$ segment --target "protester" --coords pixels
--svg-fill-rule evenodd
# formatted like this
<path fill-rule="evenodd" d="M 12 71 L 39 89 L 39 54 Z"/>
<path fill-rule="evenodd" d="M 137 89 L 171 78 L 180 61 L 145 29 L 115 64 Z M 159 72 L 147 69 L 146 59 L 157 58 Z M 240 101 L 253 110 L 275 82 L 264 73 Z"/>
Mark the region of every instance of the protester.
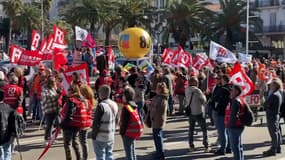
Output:
<path fill-rule="evenodd" d="M 48 141 L 50 140 L 51 130 L 52 132 L 52 127 L 55 123 L 59 114 L 59 109 L 58 100 L 60 96 L 61 90 L 58 90 L 55 78 L 54 77 L 50 77 L 47 82 L 47 84 L 43 91 L 42 92 L 41 99 L 41 103 L 45 118 L 46 123 L 44 139 L 45 139 L 45 144 L 48 145 Z"/>
<path fill-rule="evenodd" d="M 92 110 L 96 105 L 96 100 L 94 99 L 94 95 L 93 91 L 91 87 L 87 85 L 81 85 L 80 87 L 80 91 L 82 95 L 85 99 L 86 107 L 86 111 L 87 115 L 85 121 L 84 123 L 83 121 L 83 125 L 79 132 L 79 139 L 81 146 L 83 156 L 83 160 L 88 160 L 88 145 L 87 141 L 88 131 L 92 125 Z"/>
<path fill-rule="evenodd" d="M 238 95 L 240 95 L 242 91 L 241 87 L 237 85 L 233 85 L 231 91 L 230 95 L 231 101 L 227 108 L 226 107 L 225 118 L 225 127 L 228 129 L 231 148 L 233 152 L 233 160 L 244 160 L 243 149 L 242 141 L 241 139 L 244 128 L 244 124 L 242 124 L 240 116 L 244 115 L 245 109 L 245 100 Z"/>
<path fill-rule="evenodd" d="M 179 114 L 183 115 L 184 114 L 184 110 L 186 105 L 185 104 L 185 90 L 187 86 L 187 79 L 186 74 L 185 76 L 182 72 L 178 72 L 177 75 L 174 92 L 174 96 L 175 94 L 178 98 L 179 102 Z"/>
<path fill-rule="evenodd" d="M 135 91 L 133 88 L 129 87 L 125 87 L 123 94 L 123 100 L 125 103 L 124 109 L 123 107 L 120 120 L 120 134 L 122 137 L 126 156 L 125 160 L 135 160 L 137 159 L 135 151 L 135 147 L 136 139 L 140 138 L 142 134 L 142 128 L 143 128 L 141 120 L 139 114 L 137 105 L 134 101 L 135 95 Z"/>
<path fill-rule="evenodd" d="M 268 129 L 271 139 L 271 148 L 263 153 L 263 156 L 267 157 L 268 156 L 275 156 L 276 154 L 277 153 L 281 153 L 281 142 L 282 138 L 280 134 L 279 127 L 279 115 L 280 109 L 282 102 L 282 98 L 281 91 L 283 90 L 283 86 L 282 81 L 278 78 L 274 78 L 270 84 L 270 89 L 264 105 L 266 113 L 266 117 Z"/>
<path fill-rule="evenodd" d="M 191 77 L 189 80 L 189 87 L 187 87 L 185 92 L 186 98 L 186 105 L 189 106 L 190 111 L 189 120 L 189 143 L 190 151 L 194 151 L 195 148 L 194 143 L 193 135 L 195 127 L 195 123 L 198 122 L 199 126 L 200 126 L 203 133 L 203 144 L 205 148 L 205 152 L 208 152 L 208 140 L 206 124 L 205 113 L 205 109 L 206 97 L 203 93 L 198 87 L 199 83 L 197 77 Z"/>
<path fill-rule="evenodd" d="M 104 85 L 99 88 L 99 93 L 98 91 L 100 102 L 96 109 L 92 126 L 92 137 L 93 141 L 94 151 L 96 155 L 96 160 L 113 160 L 113 151 L 115 136 L 116 121 L 118 112 L 118 107 L 116 103 L 110 99 L 109 98 L 111 93 L 111 89 L 109 85 Z"/>
<path fill-rule="evenodd" d="M 29 89 L 28 88 L 27 81 L 24 75 L 24 70 L 22 68 L 18 67 L 16 67 L 14 71 L 16 76 L 18 77 L 18 86 L 22 88 L 23 88 L 23 100 L 21 105 L 23 108 L 23 117 L 26 121 L 27 120 L 26 111 L 27 110 L 26 105 L 26 99 L 25 101 L 26 93 L 27 95 Z"/>
<path fill-rule="evenodd" d="M 220 148 L 217 150 L 215 152 L 216 155 L 223 155 L 226 153 L 231 153 L 231 150 L 228 138 L 228 133 L 225 127 L 224 121 L 225 111 L 228 104 L 230 100 L 230 93 L 229 76 L 224 74 L 224 75 L 221 76 L 221 83 L 222 85 L 217 92 L 213 97 L 212 99 L 215 104 L 216 102 L 216 106 L 214 108 L 215 115 L 217 115 L 216 120 L 216 126 L 218 133 L 218 137 L 220 145 Z"/>
<path fill-rule="evenodd" d="M 161 69 L 160 67 L 156 67 L 154 71 L 151 75 L 150 79 L 151 83 L 151 91 L 149 99 L 150 98 L 151 98 L 155 96 L 156 94 L 156 88 L 158 83 L 162 81 L 162 76 Z"/>
<path fill-rule="evenodd" d="M 132 67 L 129 72 L 130 72 L 130 74 L 127 79 L 130 85 L 134 88 L 135 88 L 135 84 L 138 77 L 138 71 L 136 70 L 138 70 L 136 66 L 134 67 Z"/>
<path fill-rule="evenodd" d="M 104 85 L 108 85 L 110 87 L 112 86 L 113 80 L 111 76 L 110 77 L 110 72 L 106 69 L 104 70 L 103 70 L 99 77 L 96 81 L 95 85 L 95 89 L 98 93 L 99 88 Z"/>
<path fill-rule="evenodd" d="M 61 123 L 61 127 L 63 131 L 63 137 L 64 145 L 66 160 L 70 160 L 72 159 L 71 152 L 71 143 L 75 152 L 76 158 L 77 160 L 81 160 L 82 157 L 80 151 L 78 135 L 80 130 L 83 126 L 83 119 L 86 115 L 86 104 L 82 101 L 80 90 L 78 86 L 73 84 L 69 87 L 68 92 L 68 100 L 63 108 L 61 112 L 62 121 Z"/>
<path fill-rule="evenodd" d="M 0 89 L 3 89 L 1 88 L 7 84 L 7 82 L 5 80 L 5 75 L 1 70 L 0 73 Z"/>
<path fill-rule="evenodd" d="M 148 109 L 150 113 L 152 132 L 153 130 L 153 137 L 156 150 L 156 153 L 154 158 L 157 160 L 164 160 L 165 158 L 163 142 L 163 128 L 166 124 L 167 114 L 167 108 L 168 104 L 169 90 L 167 89 L 167 85 L 163 82 L 157 84 L 156 92 L 156 96 L 152 98 L 151 102 L 149 102 Z"/>
<path fill-rule="evenodd" d="M 8 104 L 4 103 L 4 93 L 1 89 L 0 92 L 0 113 L 1 117 L 0 119 L 1 123 L 0 130 L 1 128 L 0 137 L 0 159 L 3 160 L 12 160 L 12 145 L 14 137 L 18 136 L 17 135 L 16 123 L 16 115 L 15 110 L 11 108 Z"/>
<path fill-rule="evenodd" d="M 163 73 L 162 82 L 164 82 L 167 86 L 168 91 L 169 89 L 168 105 L 168 115 L 172 115 L 173 113 L 174 108 L 173 107 L 173 85 L 172 76 L 169 68 L 168 67 L 164 67 L 163 69 Z"/>

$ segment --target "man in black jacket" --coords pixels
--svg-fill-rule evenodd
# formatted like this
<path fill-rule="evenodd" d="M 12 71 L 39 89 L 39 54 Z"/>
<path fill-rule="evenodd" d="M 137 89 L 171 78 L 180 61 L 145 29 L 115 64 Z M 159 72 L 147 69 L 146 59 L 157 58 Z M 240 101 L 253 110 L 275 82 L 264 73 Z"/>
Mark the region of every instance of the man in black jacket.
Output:
<path fill-rule="evenodd" d="M 0 159 L 10 160 L 12 158 L 11 155 L 12 147 L 11 147 L 13 140 L 14 137 L 17 136 L 16 127 L 16 114 L 14 110 L 7 104 L 3 102 L 4 97 L 4 93 L 1 89 L 0 92 L 0 118 L 1 122 L 0 129 L 1 129 L 0 134 Z"/>
<path fill-rule="evenodd" d="M 215 107 L 213 108 L 216 116 L 216 126 L 218 133 L 218 140 L 219 138 L 220 148 L 214 153 L 217 155 L 223 155 L 226 153 L 231 153 L 227 131 L 226 131 L 224 122 L 225 112 L 227 106 L 230 100 L 230 88 L 229 81 L 230 79 L 228 75 L 222 75 L 221 78 L 221 82 L 222 86 L 219 88 L 217 90 L 215 94 L 212 99 L 215 104 Z"/>

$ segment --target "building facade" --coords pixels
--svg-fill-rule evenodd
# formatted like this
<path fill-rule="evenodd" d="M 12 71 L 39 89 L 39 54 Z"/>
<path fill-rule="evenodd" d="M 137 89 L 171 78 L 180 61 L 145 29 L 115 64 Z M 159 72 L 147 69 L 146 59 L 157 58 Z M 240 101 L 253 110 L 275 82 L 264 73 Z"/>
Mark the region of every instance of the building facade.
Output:
<path fill-rule="evenodd" d="M 258 49 L 254 52 L 265 53 L 268 57 L 281 58 L 285 58 L 285 0 L 254 0 L 256 1 L 251 1 L 251 3 L 252 7 L 256 8 L 260 11 L 256 14 L 262 19 L 263 23 L 262 30 L 261 32 L 256 32 L 255 34 L 258 38 L 260 41 L 262 45 L 262 49 Z"/>

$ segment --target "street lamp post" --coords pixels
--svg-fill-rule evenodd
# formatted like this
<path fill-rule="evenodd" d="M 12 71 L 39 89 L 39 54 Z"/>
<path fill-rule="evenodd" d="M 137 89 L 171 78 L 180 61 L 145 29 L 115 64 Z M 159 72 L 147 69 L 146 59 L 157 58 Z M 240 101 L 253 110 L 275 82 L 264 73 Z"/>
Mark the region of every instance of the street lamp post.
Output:
<path fill-rule="evenodd" d="M 44 14 L 43 1 L 45 0 L 41 0 L 41 14 L 42 18 L 41 25 L 41 36 L 43 39 L 44 33 Z"/>
<path fill-rule="evenodd" d="M 246 22 L 246 55 L 248 55 L 249 45 L 249 0 L 247 0 L 247 7 Z"/>

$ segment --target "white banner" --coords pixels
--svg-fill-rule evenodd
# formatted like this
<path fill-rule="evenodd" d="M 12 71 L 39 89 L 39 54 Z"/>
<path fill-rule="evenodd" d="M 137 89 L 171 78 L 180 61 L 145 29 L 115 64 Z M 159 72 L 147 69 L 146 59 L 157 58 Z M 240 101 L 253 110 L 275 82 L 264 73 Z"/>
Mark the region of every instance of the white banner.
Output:
<path fill-rule="evenodd" d="M 209 54 L 210 59 L 220 62 L 230 63 L 233 64 L 237 62 L 237 59 L 233 52 L 232 52 L 221 45 L 216 43 L 212 41 L 210 43 L 210 49 Z"/>

